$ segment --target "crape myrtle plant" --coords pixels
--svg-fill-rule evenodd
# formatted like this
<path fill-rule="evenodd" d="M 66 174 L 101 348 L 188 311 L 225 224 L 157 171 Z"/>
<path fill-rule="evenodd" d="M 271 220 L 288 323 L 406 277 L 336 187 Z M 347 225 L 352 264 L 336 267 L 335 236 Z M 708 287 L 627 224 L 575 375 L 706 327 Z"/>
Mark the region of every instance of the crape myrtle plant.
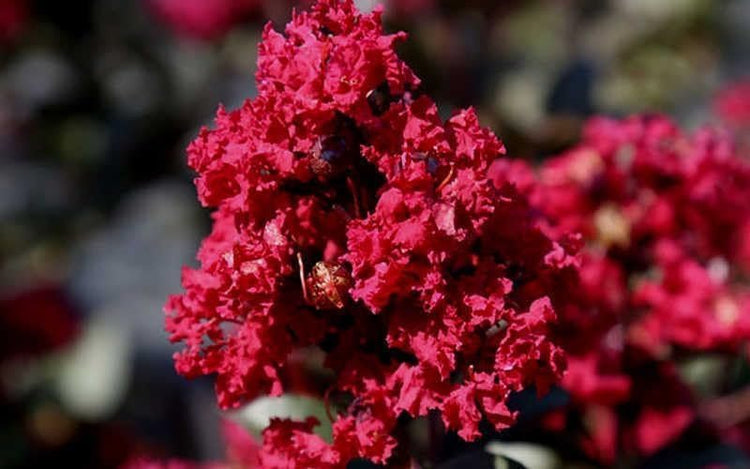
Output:
<path fill-rule="evenodd" d="M 545 232 L 554 237 L 570 231 L 582 234 L 585 246 L 581 251 L 580 278 L 568 289 L 567 304 L 559 307 L 559 334 L 570 364 L 561 385 L 571 395 L 571 405 L 546 421 L 547 427 L 577 441 L 579 449 L 606 466 L 625 461 L 637 462 L 679 441 L 704 441 L 731 436 L 733 440 L 743 442 L 736 426 L 750 418 L 739 399 L 702 402 L 684 371 L 688 363 L 709 353 L 727 364 L 746 361 L 750 334 L 750 161 L 738 155 L 726 131 L 704 128 L 687 134 L 665 116 L 646 115 L 617 120 L 596 117 L 586 124 L 581 142 L 563 154 L 546 161 L 535 171 L 523 162 L 498 161 L 491 170 L 499 180 L 513 179 L 516 185 L 545 216 Z M 726 392 L 727 381 L 711 392 Z"/>
<path fill-rule="evenodd" d="M 188 163 L 197 174 L 195 182 L 201 204 L 212 209 L 213 229 L 198 251 L 199 267 L 183 269 L 183 293 L 170 298 L 166 305 L 166 326 L 172 341 L 183 345 L 175 357 L 177 372 L 189 378 L 213 374 L 219 407 L 230 410 L 261 396 L 296 392 L 299 381 L 291 356 L 313 350 L 324 352 L 325 376 L 302 390 L 324 401 L 333 429 L 329 440 L 314 433 L 319 421 L 274 418 L 263 432 L 258 467 L 342 468 L 358 457 L 393 468 L 412 465 L 406 428 L 412 419 L 429 416 L 466 441 L 481 437 L 480 424 L 499 431 L 513 424 L 517 414 L 506 406 L 510 394 L 528 387 L 542 394 L 562 378 L 565 357 L 552 332 L 558 300 L 576 276 L 578 237 L 545 233 L 537 219 L 539 213 L 509 180 L 488 176 L 490 165 L 504 154 L 504 147 L 492 132 L 480 126 L 474 110 L 460 110 L 444 122 L 432 100 L 421 93 L 419 80 L 393 49 L 405 34 L 383 34 L 380 10 L 359 14 L 351 0 L 320 0 L 307 12 L 295 13 L 282 34 L 266 26 L 258 51 L 257 96 L 235 110 L 219 109 L 213 127 L 202 129 L 188 149 Z"/>

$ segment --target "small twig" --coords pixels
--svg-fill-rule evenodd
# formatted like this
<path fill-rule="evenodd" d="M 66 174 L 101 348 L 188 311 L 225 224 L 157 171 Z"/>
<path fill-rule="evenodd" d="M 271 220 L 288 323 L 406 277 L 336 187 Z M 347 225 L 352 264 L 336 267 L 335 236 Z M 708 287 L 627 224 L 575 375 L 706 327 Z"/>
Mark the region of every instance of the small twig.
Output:
<path fill-rule="evenodd" d="M 443 180 L 437 187 L 435 191 L 440 192 L 450 181 L 454 173 L 454 168 L 451 164 L 448 175 L 447 175 Z"/>
<path fill-rule="evenodd" d="M 299 269 L 299 273 L 302 291 L 304 300 L 308 303 L 310 302 L 306 285 L 304 266 L 303 260 L 300 252 L 297 252 L 297 257 Z"/>
<path fill-rule="evenodd" d="M 347 181 L 347 185 L 352 195 L 354 207 L 355 215 L 358 218 L 362 218 L 362 216 L 359 199 L 357 192 L 356 187 L 353 181 L 349 175 L 346 179 Z"/>
<path fill-rule="evenodd" d="M 323 398 L 325 411 L 327 416 L 332 423 L 333 423 L 335 419 L 334 418 L 330 408 L 330 403 L 329 396 L 331 391 L 330 387 L 326 389 Z"/>

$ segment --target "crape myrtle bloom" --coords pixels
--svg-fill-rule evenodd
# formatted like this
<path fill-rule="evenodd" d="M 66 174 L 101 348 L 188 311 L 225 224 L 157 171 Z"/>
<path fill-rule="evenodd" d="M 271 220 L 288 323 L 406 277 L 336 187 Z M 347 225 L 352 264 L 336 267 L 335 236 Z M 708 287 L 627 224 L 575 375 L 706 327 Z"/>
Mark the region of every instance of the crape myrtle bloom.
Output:
<path fill-rule="evenodd" d="M 163 22 L 180 34 L 188 37 L 207 40 L 214 39 L 224 34 L 233 26 L 244 19 L 255 10 L 260 7 L 258 0 L 142 0 L 147 3 L 147 7 Z"/>
<path fill-rule="evenodd" d="M 558 232 L 580 232 L 586 244 L 582 254 L 579 281 L 570 287 L 567 304 L 558 308 L 560 339 L 568 352 L 569 368 L 563 383 L 584 415 L 594 411 L 602 429 L 615 428 L 610 437 L 594 435 L 591 452 L 609 463 L 614 457 L 613 448 L 649 455 L 675 439 L 693 421 L 693 404 L 685 391 L 674 391 L 682 386 L 672 364 L 681 358 L 703 352 L 741 354 L 750 335 L 750 297 L 747 284 L 750 210 L 750 163 L 738 156 L 725 132 L 705 128 L 688 135 L 665 117 L 648 115 L 616 120 L 595 117 L 585 127 L 582 142 L 562 155 L 545 162 L 537 173 L 539 184 L 530 183 L 535 173 L 520 163 L 494 169 L 495 173 L 507 174 L 547 218 L 545 230 L 554 240 Z M 655 383 L 676 383 L 655 393 L 671 396 L 664 402 L 655 402 L 643 391 L 649 381 L 643 379 L 644 369 Z M 630 420 L 616 413 L 626 405 Z M 625 440 L 614 446 L 611 439 L 619 434 Z"/>
<path fill-rule="evenodd" d="M 328 442 L 313 432 L 318 422 L 274 419 L 265 431 L 261 467 L 342 467 L 357 456 L 396 467 L 409 459 L 399 448 L 406 420 L 436 411 L 447 427 L 469 441 L 480 436 L 479 425 L 484 419 L 499 430 L 513 423 L 516 414 L 505 406 L 508 394 L 533 385 L 541 393 L 559 380 L 565 364 L 563 354 L 548 332 L 557 315 L 548 290 L 577 267 L 572 245 L 552 240 L 542 232 L 526 199 L 507 181 L 488 179 L 489 164 L 505 152 L 501 142 L 488 130 L 481 128 L 473 110 L 460 111 L 443 123 L 432 100 L 418 92 L 419 80 L 393 50 L 404 34 L 383 34 L 380 9 L 366 15 L 357 12 L 351 1 L 322 0 L 309 12 L 295 13 L 282 35 L 267 25 L 259 49 L 256 98 L 234 111 L 219 110 L 213 129 L 203 129 L 188 149 L 188 162 L 195 171 L 199 200 L 213 209 L 213 229 L 198 251 L 199 269 L 183 269 L 183 294 L 168 299 L 166 325 L 172 340 L 185 346 L 175 357 L 177 371 L 189 378 L 214 373 L 219 404 L 224 408 L 236 407 L 260 395 L 293 391 L 288 365 L 291 352 L 317 347 L 326 353 L 325 365 L 332 373 L 321 394 L 332 418 L 333 436 Z"/>
<path fill-rule="evenodd" d="M 741 279 L 748 271 L 746 226 L 750 220 L 750 164 L 735 153 L 730 138 L 720 130 L 700 129 L 690 136 L 684 133 L 666 118 L 658 116 L 637 116 L 621 121 L 598 118 L 588 123 L 582 143 L 565 154 L 544 164 L 540 172 L 541 183 L 534 200 L 554 222 L 567 229 L 580 232 L 588 242 L 586 270 L 596 263 L 607 264 L 613 284 L 607 298 L 598 298 L 595 303 L 627 323 L 626 342 L 637 345 L 652 356 L 658 356 L 673 345 L 682 349 L 734 351 L 750 336 L 750 317 L 743 313 L 749 305 Z M 595 283 L 584 280 L 582 286 L 598 297 L 604 296 Z"/>

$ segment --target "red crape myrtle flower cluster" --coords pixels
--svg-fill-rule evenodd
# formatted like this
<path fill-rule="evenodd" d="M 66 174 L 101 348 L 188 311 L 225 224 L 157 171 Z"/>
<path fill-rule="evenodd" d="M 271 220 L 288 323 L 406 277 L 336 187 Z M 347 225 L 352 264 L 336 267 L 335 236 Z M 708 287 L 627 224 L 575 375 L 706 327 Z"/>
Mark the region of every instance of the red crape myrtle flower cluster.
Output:
<path fill-rule="evenodd" d="M 183 270 L 183 294 L 168 299 L 166 326 L 173 340 L 185 346 L 175 357 L 177 370 L 188 378 L 214 373 L 219 406 L 230 409 L 263 394 L 278 395 L 292 390 L 291 353 L 319 347 L 325 354 L 325 367 L 333 372 L 317 393 L 328 403 L 334 431 L 330 442 L 312 432 L 318 422 L 274 419 L 264 432 L 261 467 L 338 468 L 357 456 L 394 467 L 409 462 L 400 446 L 405 419 L 437 412 L 446 426 L 468 441 L 479 437 L 481 420 L 501 430 L 514 422 L 515 413 L 505 405 L 510 393 L 533 385 L 541 393 L 560 378 L 566 361 L 548 332 L 556 316 L 550 290 L 577 267 L 571 242 L 554 242 L 539 229 L 526 198 L 506 181 L 488 179 L 489 165 L 505 151 L 491 131 L 481 128 L 473 110 L 461 111 L 443 123 L 433 101 L 418 92 L 419 81 L 393 50 L 404 34 L 384 35 L 378 10 L 366 16 L 357 12 L 351 1 L 321 0 L 308 12 L 296 13 L 282 35 L 267 25 L 260 45 L 257 76 L 258 96 L 235 111 L 219 110 L 213 129 L 203 129 L 188 149 L 201 203 L 213 208 L 213 232 L 205 239 L 198 254 L 200 268 Z"/>
<path fill-rule="evenodd" d="M 586 243 L 580 267 L 580 282 L 570 287 L 569 305 L 558 310 L 570 366 L 563 383 L 590 424 L 587 451 L 605 462 L 611 462 L 619 452 L 647 455 L 676 439 L 695 418 L 695 401 L 675 366 L 684 358 L 708 351 L 741 356 L 750 336 L 750 293 L 746 279 L 750 269 L 750 163 L 737 155 L 725 132 L 703 128 L 689 136 L 666 118 L 658 116 L 636 116 L 621 121 L 597 117 L 587 124 L 581 143 L 560 156 L 543 163 L 535 185 L 533 172 L 519 163 L 494 169 L 497 174 L 509 174 L 549 219 L 548 232 L 581 232 Z"/>

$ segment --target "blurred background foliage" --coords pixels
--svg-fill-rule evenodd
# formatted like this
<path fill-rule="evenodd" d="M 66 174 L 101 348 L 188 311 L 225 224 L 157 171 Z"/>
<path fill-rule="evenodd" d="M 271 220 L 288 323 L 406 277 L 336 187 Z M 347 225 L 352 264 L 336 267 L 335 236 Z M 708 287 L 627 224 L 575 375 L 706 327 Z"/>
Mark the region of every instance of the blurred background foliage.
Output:
<path fill-rule="evenodd" d="M 116 467 L 138 452 L 203 460 L 222 457 L 223 447 L 217 432 L 220 418 L 209 381 L 186 382 L 172 371 L 171 348 L 163 331 L 161 307 L 167 295 L 179 291 L 179 269 L 191 262 L 198 243 L 208 230 L 208 214 L 197 205 L 183 151 L 200 126 L 209 123 L 219 102 L 233 108 L 253 95 L 256 48 L 264 22 L 271 21 L 278 30 L 289 19 L 293 5 L 283 0 L 235 1 L 230 10 L 231 0 L 190 0 L 192 11 L 179 12 L 179 0 L 0 0 L 0 352 L 0 468 Z M 576 142 L 583 119 L 594 113 L 666 112 L 688 127 L 715 120 L 710 103 L 718 91 L 750 71 L 750 2 L 741 0 L 504 0 L 392 0 L 386 7 L 386 28 L 410 33 L 400 52 L 423 80 L 424 89 L 435 98 L 446 117 L 457 107 L 476 106 L 484 124 L 497 131 L 512 156 L 539 160 Z M 529 464 L 528 448 L 498 443 L 467 464 L 458 460 L 444 467 L 513 467 L 513 459 L 538 468 L 563 467 L 560 457 L 536 446 Z M 320 405 L 295 397 L 290 402 L 261 403 L 234 416 L 256 431 L 271 414 L 321 411 Z M 688 467 L 682 454 L 675 461 L 650 467 Z M 695 371 L 710 377 L 711 365 L 703 362 Z M 361 9 L 373 8 L 375 1 L 358 0 Z"/>

